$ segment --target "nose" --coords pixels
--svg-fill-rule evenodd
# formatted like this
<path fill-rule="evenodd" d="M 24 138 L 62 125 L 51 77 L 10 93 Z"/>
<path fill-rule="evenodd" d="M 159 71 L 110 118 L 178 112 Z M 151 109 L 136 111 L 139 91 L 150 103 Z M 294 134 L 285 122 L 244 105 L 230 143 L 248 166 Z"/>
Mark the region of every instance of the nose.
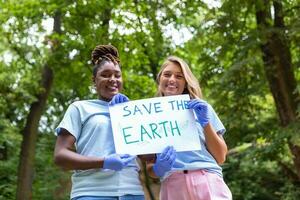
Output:
<path fill-rule="evenodd" d="M 170 76 L 169 81 L 174 82 L 175 82 L 176 78 L 174 74 Z"/>
<path fill-rule="evenodd" d="M 115 75 L 111 75 L 109 78 L 109 82 L 114 82 L 116 80 L 116 76 Z"/>

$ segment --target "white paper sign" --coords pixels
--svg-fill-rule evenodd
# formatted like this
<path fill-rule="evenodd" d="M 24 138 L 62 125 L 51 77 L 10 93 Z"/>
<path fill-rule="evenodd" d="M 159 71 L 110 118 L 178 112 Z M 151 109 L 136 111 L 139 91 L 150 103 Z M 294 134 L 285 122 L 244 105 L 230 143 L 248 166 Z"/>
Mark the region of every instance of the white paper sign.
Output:
<path fill-rule="evenodd" d="M 199 136 L 197 131 L 195 118 L 192 110 L 187 109 L 187 102 L 190 100 L 189 95 L 178 95 L 174 96 L 161 97 L 132 101 L 118 104 L 109 107 L 112 125 L 116 153 L 121 154 L 127 154 L 136 155 L 156 153 L 161 153 L 164 148 L 169 145 L 173 145 L 177 152 L 183 151 L 198 150 L 201 148 Z"/>

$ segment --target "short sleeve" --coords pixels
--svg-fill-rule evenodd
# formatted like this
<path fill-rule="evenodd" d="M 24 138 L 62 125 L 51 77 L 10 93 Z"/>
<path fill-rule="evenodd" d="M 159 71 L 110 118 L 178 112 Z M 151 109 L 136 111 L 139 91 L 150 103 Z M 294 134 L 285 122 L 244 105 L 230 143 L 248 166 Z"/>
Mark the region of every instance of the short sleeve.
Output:
<path fill-rule="evenodd" d="M 209 105 L 208 108 L 210 122 L 214 128 L 217 133 L 223 135 L 226 131 L 226 130 L 223 124 L 219 118 L 215 111 L 211 105 Z"/>
<path fill-rule="evenodd" d="M 58 126 L 55 130 L 55 135 L 59 135 L 60 131 L 62 128 L 65 129 L 75 137 L 77 141 L 81 131 L 81 116 L 78 108 L 73 104 L 71 104 L 68 108 L 62 120 Z"/>

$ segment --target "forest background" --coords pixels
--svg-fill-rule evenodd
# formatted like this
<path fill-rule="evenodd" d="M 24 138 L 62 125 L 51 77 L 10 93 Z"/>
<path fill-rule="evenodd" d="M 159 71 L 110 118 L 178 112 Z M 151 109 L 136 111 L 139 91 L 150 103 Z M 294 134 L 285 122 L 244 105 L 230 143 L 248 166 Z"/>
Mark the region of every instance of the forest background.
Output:
<path fill-rule="evenodd" d="M 0 199 L 44 199 L 68 199 L 70 190 L 70 173 L 57 168 L 53 162 L 53 151 L 56 138 L 53 133 L 69 104 L 76 100 L 96 98 L 92 85 L 90 54 L 96 44 L 114 44 L 120 51 L 125 86 L 123 91 L 131 100 L 153 97 L 156 89 L 155 78 L 163 59 L 170 55 L 180 56 L 191 66 L 202 87 L 205 99 L 211 103 L 219 115 L 227 130 L 225 138 L 230 150 L 223 168 L 224 178 L 231 190 L 235 200 L 293 200 L 300 199 L 300 125 L 299 121 L 300 101 L 300 0 L 225 0 L 219 1 L 175 0 L 114 0 L 110 1 L 98 0 L 1 0 L 0 5 L 0 172 Z M 148 200 L 158 198 L 159 181 L 149 179 L 141 164 L 143 172 L 141 176 Z"/>

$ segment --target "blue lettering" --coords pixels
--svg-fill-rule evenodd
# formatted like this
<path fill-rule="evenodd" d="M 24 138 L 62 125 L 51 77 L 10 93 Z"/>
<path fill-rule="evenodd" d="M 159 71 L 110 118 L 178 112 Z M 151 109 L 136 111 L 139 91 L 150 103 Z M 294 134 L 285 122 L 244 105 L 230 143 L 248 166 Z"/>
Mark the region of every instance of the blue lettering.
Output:
<path fill-rule="evenodd" d="M 123 107 L 123 110 L 128 112 L 128 113 L 123 115 L 123 117 L 129 116 L 131 113 L 131 111 L 130 110 L 126 110 L 127 107 L 128 109 L 128 106 L 124 106 L 126 107 Z"/>
<path fill-rule="evenodd" d="M 155 103 L 154 104 L 155 112 L 157 113 L 162 112 L 161 107 L 161 103 L 159 102 Z"/>
<path fill-rule="evenodd" d="M 182 100 L 180 101 L 176 101 L 177 105 L 177 110 L 178 110 L 182 109 L 183 111 L 184 107 L 184 104 Z"/>
<path fill-rule="evenodd" d="M 174 100 L 167 102 L 170 103 L 172 107 L 172 110 L 174 110 L 174 105 L 172 104 L 176 101 Z"/>
<path fill-rule="evenodd" d="M 143 104 L 142 104 L 146 111 L 150 114 L 151 114 L 151 110 L 152 104 L 150 102 L 149 106 L 149 110 L 147 107 L 148 106 L 146 106 Z"/>
<path fill-rule="evenodd" d="M 143 115 L 142 111 L 139 109 L 137 105 L 135 105 L 134 110 L 133 116 L 134 114 L 135 116 L 136 112 L 138 112 L 142 115 Z"/>
<path fill-rule="evenodd" d="M 186 100 L 185 99 L 184 104 L 185 109 L 188 109 L 188 102 L 190 101 Z"/>

